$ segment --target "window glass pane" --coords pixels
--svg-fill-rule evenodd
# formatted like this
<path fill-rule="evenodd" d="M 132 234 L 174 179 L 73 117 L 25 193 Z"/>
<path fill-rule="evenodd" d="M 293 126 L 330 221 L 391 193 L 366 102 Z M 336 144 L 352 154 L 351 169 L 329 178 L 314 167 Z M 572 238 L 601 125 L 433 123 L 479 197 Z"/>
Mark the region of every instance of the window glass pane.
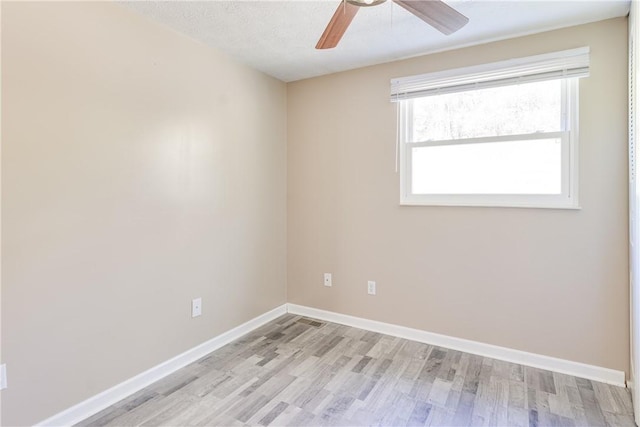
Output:
<path fill-rule="evenodd" d="M 416 147 L 412 148 L 412 194 L 561 194 L 561 161 L 562 154 L 560 138 L 484 143 Z"/>
<path fill-rule="evenodd" d="M 562 80 L 554 80 L 517 85 L 483 89 L 471 91 L 424 97 L 413 100 L 413 130 L 410 141 L 432 141 L 534 133 L 539 132 L 553 132 L 562 131 L 561 109 Z"/>

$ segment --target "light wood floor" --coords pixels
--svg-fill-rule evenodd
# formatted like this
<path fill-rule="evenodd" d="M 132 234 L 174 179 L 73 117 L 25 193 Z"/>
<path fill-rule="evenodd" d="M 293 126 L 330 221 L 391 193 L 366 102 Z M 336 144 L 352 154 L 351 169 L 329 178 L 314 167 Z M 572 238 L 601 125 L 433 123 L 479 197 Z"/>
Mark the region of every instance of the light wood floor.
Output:
<path fill-rule="evenodd" d="M 189 425 L 228 426 L 240 425 L 343 426 L 383 425 L 482 426 L 634 426 L 630 396 L 627 389 L 424 344 L 344 326 L 291 315 L 285 315 L 86 420 L 79 425 L 113 425 L 117 426 L 158 425 L 185 426 Z"/>

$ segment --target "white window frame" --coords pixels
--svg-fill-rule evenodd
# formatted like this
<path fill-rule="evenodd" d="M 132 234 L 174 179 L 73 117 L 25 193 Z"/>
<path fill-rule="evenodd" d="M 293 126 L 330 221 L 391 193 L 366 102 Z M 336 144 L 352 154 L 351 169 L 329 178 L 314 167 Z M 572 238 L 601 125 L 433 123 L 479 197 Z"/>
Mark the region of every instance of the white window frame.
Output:
<path fill-rule="evenodd" d="M 539 133 L 520 135 L 499 136 L 441 141 L 411 141 L 413 120 L 412 106 L 414 97 L 398 101 L 399 105 L 398 130 L 400 158 L 400 204 L 412 206 L 475 206 L 500 207 L 580 209 L 578 198 L 578 105 L 579 87 L 578 78 L 563 78 L 562 83 L 562 132 Z M 470 144 L 505 141 L 515 141 L 552 138 L 561 137 L 561 193 L 552 195 L 546 194 L 414 194 L 411 189 L 412 177 L 412 149 L 416 147 L 461 144 Z"/>

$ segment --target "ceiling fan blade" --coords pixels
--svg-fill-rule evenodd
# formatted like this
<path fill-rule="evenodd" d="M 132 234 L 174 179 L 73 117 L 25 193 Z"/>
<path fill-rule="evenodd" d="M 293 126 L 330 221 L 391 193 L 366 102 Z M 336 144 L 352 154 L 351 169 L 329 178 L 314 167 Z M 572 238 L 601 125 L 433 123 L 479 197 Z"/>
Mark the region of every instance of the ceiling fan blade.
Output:
<path fill-rule="evenodd" d="M 318 42 L 315 49 L 327 49 L 336 47 L 338 43 L 347 29 L 357 12 L 359 7 L 346 2 L 342 0 L 337 9 Z"/>
<path fill-rule="evenodd" d="M 452 34 L 462 28 L 469 20 L 468 18 L 443 2 L 439 0 L 392 0 L 396 3 L 427 23 L 446 35 Z"/>

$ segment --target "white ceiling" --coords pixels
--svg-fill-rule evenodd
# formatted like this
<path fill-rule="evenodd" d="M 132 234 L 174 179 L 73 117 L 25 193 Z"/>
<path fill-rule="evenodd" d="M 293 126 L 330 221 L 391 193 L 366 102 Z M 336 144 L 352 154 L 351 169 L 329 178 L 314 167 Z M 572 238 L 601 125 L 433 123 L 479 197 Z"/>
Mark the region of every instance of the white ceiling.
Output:
<path fill-rule="evenodd" d="M 340 0 L 237 1 L 146 1 L 122 2 L 128 7 L 208 45 L 223 50 L 238 60 L 279 79 L 287 82 L 449 49 L 627 15 L 631 0 L 565 0 L 561 1 L 485 0 L 447 0 L 448 4 L 471 19 L 464 28 L 450 36 L 445 36 L 391 1 L 375 7 L 361 8 L 338 46 L 330 50 L 315 50 L 315 45 L 338 5 Z"/>

